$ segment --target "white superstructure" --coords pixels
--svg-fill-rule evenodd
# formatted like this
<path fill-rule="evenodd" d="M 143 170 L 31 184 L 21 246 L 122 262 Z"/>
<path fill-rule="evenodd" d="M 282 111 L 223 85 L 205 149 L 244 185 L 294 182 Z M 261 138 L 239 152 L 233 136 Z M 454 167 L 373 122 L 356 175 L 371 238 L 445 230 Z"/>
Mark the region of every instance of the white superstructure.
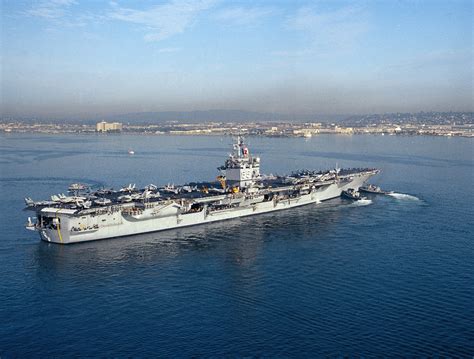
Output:
<path fill-rule="evenodd" d="M 226 161 L 224 166 L 220 167 L 224 174 L 224 176 L 229 184 L 238 186 L 243 189 L 247 188 L 260 179 L 260 157 L 253 157 L 250 153 L 249 148 L 244 143 L 243 139 L 239 136 L 236 144 L 233 145 L 233 152 Z"/>

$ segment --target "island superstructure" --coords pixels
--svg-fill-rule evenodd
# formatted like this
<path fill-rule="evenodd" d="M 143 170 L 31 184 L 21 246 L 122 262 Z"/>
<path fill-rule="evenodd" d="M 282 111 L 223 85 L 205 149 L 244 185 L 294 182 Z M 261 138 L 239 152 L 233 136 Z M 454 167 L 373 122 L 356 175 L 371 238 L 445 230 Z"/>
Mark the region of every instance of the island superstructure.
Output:
<path fill-rule="evenodd" d="M 36 202 L 29 198 L 24 199 L 28 209 L 34 211 L 36 215 L 34 219 L 28 218 L 27 228 L 38 232 L 44 241 L 65 244 L 132 235 L 213 222 L 292 208 L 339 197 L 344 189 L 358 189 L 372 176 L 378 173 L 378 169 L 337 169 L 325 171 L 299 171 L 283 176 L 264 175 L 260 173 L 260 158 L 252 155 L 243 138 L 239 136 L 229 157 L 219 169 L 221 173 L 214 182 L 189 183 L 181 186 L 169 185 L 160 187 L 151 184 L 142 189 L 138 189 L 131 184 L 118 190 L 102 188 L 94 191 L 81 184 L 74 184 L 69 187 L 69 195 L 60 194 L 51 196 L 51 200 Z"/>

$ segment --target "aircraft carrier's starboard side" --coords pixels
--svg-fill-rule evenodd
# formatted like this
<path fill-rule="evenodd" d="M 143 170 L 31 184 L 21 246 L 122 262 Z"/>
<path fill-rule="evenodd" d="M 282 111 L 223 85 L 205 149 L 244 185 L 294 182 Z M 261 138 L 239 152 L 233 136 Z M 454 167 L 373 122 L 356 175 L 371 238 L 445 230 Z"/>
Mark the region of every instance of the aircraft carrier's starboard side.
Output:
<path fill-rule="evenodd" d="M 133 184 L 116 191 L 109 189 L 101 189 L 93 191 L 84 185 L 74 184 L 69 187 L 70 195 L 52 195 L 51 200 L 36 202 L 26 197 L 27 208 L 36 212 L 36 219 L 28 219 L 27 228 L 39 232 L 42 239 L 49 242 L 65 244 L 138 234 L 201 224 L 286 209 L 339 197 L 343 190 L 353 189 L 357 190 L 372 176 L 378 173 L 378 169 L 338 169 L 327 171 L 299 171 L 286 176 L 267 176 L 260 174 L 260 158 L 251 155 L 242 138 L 239 136 L 233 147 L 233 152 L 220 168 L 222 174 L 217 177 L 217 182 L 191 183 L 181 186 L 168 185 L 161 187 L 149 185 L 142 189 L 136 189 Z"/>

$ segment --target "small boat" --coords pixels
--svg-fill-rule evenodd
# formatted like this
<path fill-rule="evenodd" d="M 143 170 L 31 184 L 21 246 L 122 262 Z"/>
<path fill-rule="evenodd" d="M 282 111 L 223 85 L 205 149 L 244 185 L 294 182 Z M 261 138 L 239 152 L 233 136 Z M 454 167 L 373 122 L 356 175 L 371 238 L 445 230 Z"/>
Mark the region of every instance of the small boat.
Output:
<path fill-rule="evenodd" d="M 360 200 L 365 198 L 361 197 L 360 193 L 354 189 L 350 188 L 346 190 L 344 190 L 342 191 L 341 196 L 352 200 Z"/>
<path fill-rule="evenodd" d="M 130 155 L 134 155 L 135 154 L 134 150 L 130 149 L 128 149 L 128 154 Z"/>
<path fill-rule="evenodd" d="M 360 187 L 359 190 L 361 192 L 373 194 L 379 194 L 386 195 L 392 193 L 391 191 L 385 191 L 380 188 L 380 187 L 374 185 L 368 184 L 370 185 Z"/>

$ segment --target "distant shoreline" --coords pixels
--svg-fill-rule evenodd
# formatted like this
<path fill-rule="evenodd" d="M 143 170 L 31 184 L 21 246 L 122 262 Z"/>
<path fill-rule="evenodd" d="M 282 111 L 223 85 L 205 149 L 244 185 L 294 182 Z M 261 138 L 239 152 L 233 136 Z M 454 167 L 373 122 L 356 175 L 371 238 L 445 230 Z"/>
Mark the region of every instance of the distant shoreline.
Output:
<path fill-rule="evenodd" d="M 19 131 L 8 131 L 0 130 L 0 134 L 7 135 L 20 135 L 24 134 L 33 135 L 61 135 L 76 136 L 80 135 L 91 136 L 115 136 L 170 136 L 193 137 L 219 137 L 231 137 L 241 135 L 252 137 L 277 138 L 299 138 L 307 140 L 327 135 L 334 136 L 378 136 L 382 137 L 387 136 L 394 136 L 413 137 L 417 136 L 440 137 L 453 137 L 474 138 L 474 131 L 455 133 L 447 132 L 431 133 L 410 133 L 402 132 L 398 133 L 376 132 L 368 132 L 358 131 L 350 133 L 330 132 L 325 132 L 316 134 L 309 136 L 289 134 L 258 134 L 241 132 L 227 133 L 175 133 L 165 132 L 161 133 L 149 132 L 131 132 L 125 131 L 117 133 L 99 133 L 91 131 L 73 132 L 63 131 L 65 132 L 23 130 Z"/>
<path fill-rule="evenodd" d="M 474 112 L 438 112 L 394 113 L 346 116 L 345 118 L 328 122 L 328 118 L 316 116 L 304 122 L 297 122 L 285 120 L 274 121 L 262 120 L 255 113 L 252 121 L 226 121 L 223 112 L 217 112 L 214 120 L 211 112 L 200 113 L 205 119 L 199 121 L 188 113 L 184 113 L 181 120 L 167 120 L 165 115 L 177 117 L 179 113 L 171 113 L 141 113 L 142 117 L 146 115 L 150 121 L 134 121 L 132 117 L 126 117 L 122 120 L 115 118 L 112 123 L 105 120 L 93 123 L 89 121 L 78 122 L 56 121 L 45 122 L 38 119 L 34 120 L 18 120 L 11 118 L 4 118 L 0 120 L 0 133 L 90 134 L 110 134 L 114 133 L 139 135 L 232 136 L 238 135 L 268 137 L 300 137 L 309 138 L 322 134 L 345 135 L 358 135 L 362 134 L 381 135 L 437 136 L 454 137 L 474 137 Z"/>

